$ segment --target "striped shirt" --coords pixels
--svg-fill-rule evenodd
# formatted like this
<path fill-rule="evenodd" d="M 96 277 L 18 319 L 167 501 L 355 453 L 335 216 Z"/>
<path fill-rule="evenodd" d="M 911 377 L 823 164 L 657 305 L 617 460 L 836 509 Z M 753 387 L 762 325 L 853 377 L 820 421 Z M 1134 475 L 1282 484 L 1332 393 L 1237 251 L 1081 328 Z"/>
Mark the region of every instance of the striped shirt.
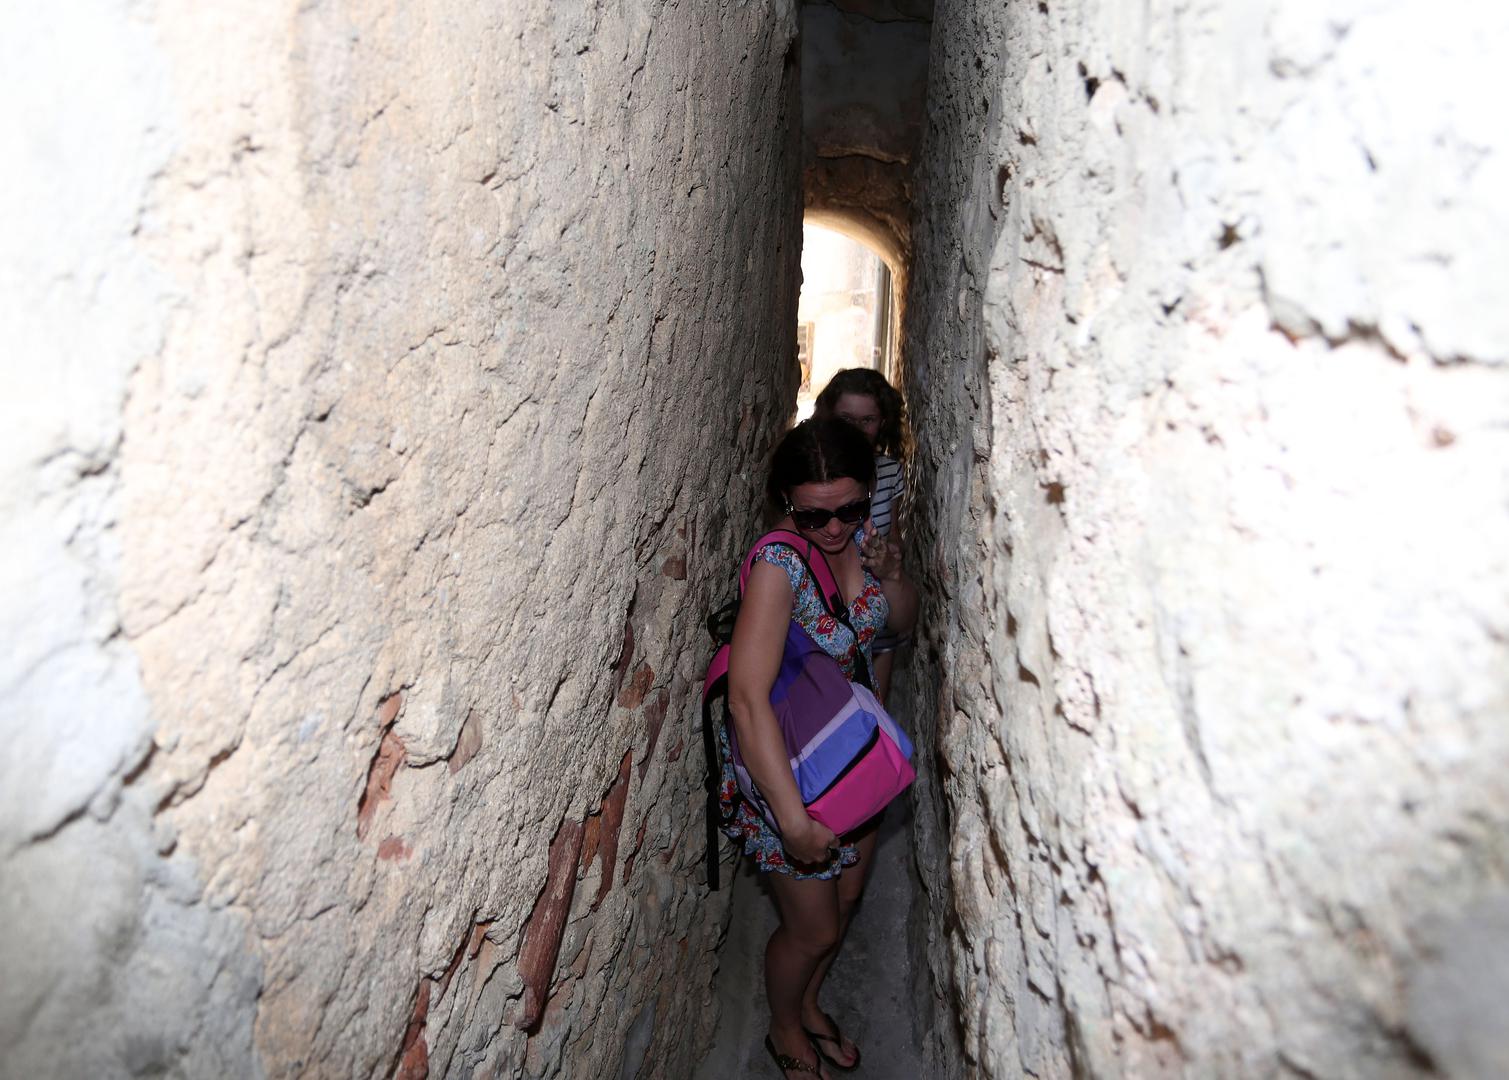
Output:
<path fill-rule="evenodd" d="M 901 464 L 883 453 L 875 455 L 876 478 L 871 510 L 874 529 L 877 535 L 886 536 L 890 531 L 895 511 L 899 511 L 904 489 Z"/>

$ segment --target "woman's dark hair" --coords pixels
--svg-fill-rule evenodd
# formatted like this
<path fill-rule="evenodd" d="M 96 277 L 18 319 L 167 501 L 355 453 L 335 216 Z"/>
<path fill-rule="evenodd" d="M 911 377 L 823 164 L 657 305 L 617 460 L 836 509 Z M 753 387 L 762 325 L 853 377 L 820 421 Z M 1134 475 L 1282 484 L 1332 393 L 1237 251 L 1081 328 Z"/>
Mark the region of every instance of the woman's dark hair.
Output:
<path fill-rule="evenodd" d="M 778 506 L 785 507 L 789 493 L 798 485 L 832 481 L 847 478 L 855 480 L 869 490 L 873 488 L 875 466 L 873 453 L 865 436 L 854 426 L 836 419 L 814 417 L 798 424 L 785 435 L 774 451 L 766 488 L 769 498 Z"/>
<path fill-rule="evenodd" d="M 814 416 L 833 417 L 839 400 L 845 394 L 868 396 L 876 402 L 881 418 L 881 422 L 876 441 L 876 449 L 899 460 L 903 457 L 905 437 L 905 405 L 901 394 L 877 370 L 866 368 L 846 368 L 836 373 L 820 393 L 815 401 Z"/>

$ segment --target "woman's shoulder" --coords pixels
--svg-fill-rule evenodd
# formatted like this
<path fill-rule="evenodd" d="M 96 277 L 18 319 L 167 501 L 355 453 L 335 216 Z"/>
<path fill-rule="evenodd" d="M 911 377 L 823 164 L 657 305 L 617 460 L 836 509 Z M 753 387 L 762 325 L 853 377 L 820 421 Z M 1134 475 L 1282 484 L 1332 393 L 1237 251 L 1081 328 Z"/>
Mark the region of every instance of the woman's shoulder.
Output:
<path fill-rule="evenodd" d="M 794 591 L 798 587 L 804 574 L 804 570 L 801 558 L 794 549 L 782 541 L 770 541 L 763 544 L 755 551 L 754 562 L 765 562 L 784 570 Z"/>

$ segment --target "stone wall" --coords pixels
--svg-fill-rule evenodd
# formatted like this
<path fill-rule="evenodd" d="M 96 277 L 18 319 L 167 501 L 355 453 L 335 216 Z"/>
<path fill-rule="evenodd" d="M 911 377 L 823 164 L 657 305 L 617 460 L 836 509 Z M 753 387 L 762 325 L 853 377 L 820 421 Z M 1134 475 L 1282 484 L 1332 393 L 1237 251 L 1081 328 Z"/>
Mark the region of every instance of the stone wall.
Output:
<path fill-rule="evenodd" d="M 745 4 L 217 4 L 97 0 L 86 14 L 16 7 L 0 17 L 22 103 L 7 111 L 2 284 L 13 351 L 3 370 L 4 653 L 0 660 L 1 1075 L 9 1076 L 684 1076 L 710 1035 L 710 961 L 724 904 L 701 887 L 700 765 L 691 695 L 705 651 L 699 619 L 754 524 L 762 459 L 793 398 L 799 200 L 794 6 L 787 0 Z"/>
<path fill-rule="evenodd" d="M 906 358 L 919 446 L 914 552 L 929 598 L 914 674 L 925 731 L 918 826 L 930 909 L 924 936 L 940 991 L 955 999 L 971 1075 L 1296 1076 L 1503 1075 L 1509 1054 L 1495 1008 L 1509 979 L 1509 429 L 1509 305 L 1504 304 L 1509 142 L 1492 90 L 1509 23 L 1494 5 L 1253 0 L 1213 5 L 960 1 L 941 6 L 934 26 L 929 125 L 921 163 Z"/>
<path fill-rule="evenodd" d="M 839 0 L 804 0 L 801 12 L 803 142 L 803 193 L 809 219 L 835 227 L 870 245 L 885 258 L 894 276 L 903 281 L 910 258 L 911 166 L 920 141 L 924 117 L 932 0 Z"/>

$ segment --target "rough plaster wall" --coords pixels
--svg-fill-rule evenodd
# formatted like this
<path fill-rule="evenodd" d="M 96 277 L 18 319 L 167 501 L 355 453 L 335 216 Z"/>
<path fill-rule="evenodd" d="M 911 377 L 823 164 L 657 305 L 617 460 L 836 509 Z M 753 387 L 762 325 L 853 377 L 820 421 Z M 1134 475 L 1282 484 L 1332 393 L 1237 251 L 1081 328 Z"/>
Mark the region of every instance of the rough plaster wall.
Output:
<path fill-rule="evenodd" d="M 930 900 L 928 943 L 938 980 L 958 1000 L 964 1046 L 979 1075 L 1499 1075 L 1509 1067 L 1500 1013 L 1509 954 L 1509 429 L 1509 306 L 1504 305 L 1509 138 L 1492 90 L 1509 31 L 1501 5 L 1283 0 L 1212 5 L 961 1 L 941 7 L 936 25 L 906 354 L 920 445 L 916 553 L 928 593 L 927 632 L 917 654 L 920 714 L 937 718 L 917 821 Z"/>
<path fill-rule="evenodd" d="M 911 165 L 921 137 L 927 81 L 930 5 L 910 4 L 904 12 L 890 3 L 832 4 L 809 1 L 801 8 L 804 199 L 808 213 L 859 237 L 882 252 L 895 274 L 903 275 L 910 257 Z"/>
<path fill-rule="evenodd" d="M 88 12 L 6 10 L 3 39 L 29 42 L 11 71 L 29 106 L 6 111 L 3 288 L 14 353 L 4 366 L 4 625 L 0 1031 L 3 1076 L 622 1075 L 688 1072 L 712 1028 L 708 974 L 723 907 L 700 887 L 700 756 L 690 719 L 702 611 L 754 521 L 760 460 L 794 393 L 797 195 L 795 12 L 790 3 L 577 5 L 156 4 L 97 1 Z"/>

